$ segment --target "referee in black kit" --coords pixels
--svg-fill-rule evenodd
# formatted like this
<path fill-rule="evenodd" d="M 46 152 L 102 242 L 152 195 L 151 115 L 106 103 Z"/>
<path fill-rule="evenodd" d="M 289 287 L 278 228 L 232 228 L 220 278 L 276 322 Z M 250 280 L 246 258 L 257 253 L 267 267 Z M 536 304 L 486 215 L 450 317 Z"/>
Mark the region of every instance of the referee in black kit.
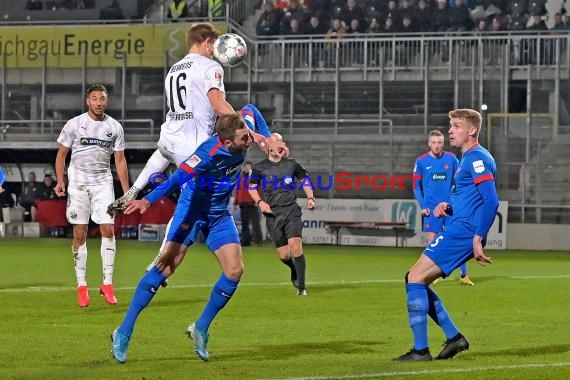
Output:
<path fill-rule="evenodd" d="M 306 261 L 303 253 L 302 240 L 302 233 L 303 223 L 301 218 L 302 212 L 296 201 L 295 190 L 302 187 L 307 197 L 307 209 L 312 210 L 315 206 L 315 199 L 313 195 L 313 188 L 307 172 L 303 166 L 294 159 L 281 157 L 280 152 L 269 150 L 268 158 L 256 163 L 252 169 L 252 175 L 249 181 L 249 191 L 251 196 L 266 217 L 267 228 L 276 247 L 280 260 L 291 269 L 291 281 L 297 289 L 297 295 L 307 296 L 305 281 Z M 281 134 L 273 133 L 269 139 L 276 141 L 283 141 Z"/>

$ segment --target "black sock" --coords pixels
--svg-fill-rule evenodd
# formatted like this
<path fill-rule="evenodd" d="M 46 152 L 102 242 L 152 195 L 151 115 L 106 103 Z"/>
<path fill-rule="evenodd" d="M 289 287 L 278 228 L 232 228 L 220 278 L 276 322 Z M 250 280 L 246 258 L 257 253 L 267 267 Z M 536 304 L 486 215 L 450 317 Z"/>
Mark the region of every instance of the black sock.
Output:
<path fill-rule="evenodd" d="M 279 259 L 292 270 L 296 270 L 295 269 L 294 263 L 292 257 L 287 258 L 289 259 Z"/>
<path fill-rule="evenodd" d="M 302 255 L 298 257 L 294 257 L 293 260 L 295 268 L 297 274 L 297 278 L 298 288 L 300 289 L 304 289 L 305 287 L 305 279 L 306 261 L 304 256 L 302 253 Z"/>

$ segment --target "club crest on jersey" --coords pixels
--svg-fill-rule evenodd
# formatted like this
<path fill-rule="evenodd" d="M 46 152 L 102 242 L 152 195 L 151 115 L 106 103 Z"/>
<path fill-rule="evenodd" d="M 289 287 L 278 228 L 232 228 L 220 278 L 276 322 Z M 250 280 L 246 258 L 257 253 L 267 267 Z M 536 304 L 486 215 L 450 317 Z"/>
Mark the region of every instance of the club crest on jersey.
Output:
<path fill-rule="evenodd" d="M 448 164 L 444 164 L 444 168 L 445 170 L 449 169 L 449 165 Z"/>
<path fill-rule="evenodd" d="M 221 80 L 223 76 L 224 75 L 220 72 L 218 71 L 217 70 L 214 74 L 215 79 L 217 80 Z"/>
<path fill-rule="evenodd" d="M 108 128 L 105 132 L 106 137 L 111 137 L 112 135 L 112 131 L 109 129 Z"/>
<path fill-rule="evenodd" d="M 201 161 L 201 159 L 196 155 L 192 155 L 194 156 L 191 156 L 187 163 L 191 168 L 195 168 Z"/>
<path fill-rule="evenodd" d="M 485 168 L 484 164 L 482 160 L 478 160 L 473 162 L 473 166 L 475 173 L 480 173 L 484 172 Z"/>

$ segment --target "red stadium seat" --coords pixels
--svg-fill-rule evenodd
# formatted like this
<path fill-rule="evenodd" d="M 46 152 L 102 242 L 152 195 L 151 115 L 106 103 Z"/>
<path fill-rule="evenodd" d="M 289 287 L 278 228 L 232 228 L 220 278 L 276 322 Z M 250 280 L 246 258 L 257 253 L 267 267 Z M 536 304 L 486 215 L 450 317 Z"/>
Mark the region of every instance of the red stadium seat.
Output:
<path fill-rule="evenodd" d="M 36 203 L 37 212 L 36 215 L 36 220 L 41 224 L 43 229 L 46 230 L 53 227 L 68 227 L 68 222 L 66 216 L 66 200 L 37 200 Z"/>

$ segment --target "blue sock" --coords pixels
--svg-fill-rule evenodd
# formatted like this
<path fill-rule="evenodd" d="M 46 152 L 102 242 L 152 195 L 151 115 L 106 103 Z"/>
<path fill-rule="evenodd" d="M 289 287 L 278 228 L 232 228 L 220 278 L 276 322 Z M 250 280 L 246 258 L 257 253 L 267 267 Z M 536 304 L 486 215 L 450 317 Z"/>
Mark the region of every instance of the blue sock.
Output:
<path fill-rule="evenodd" d="M 123 334 L 131 336 L 134 329 L 135 322 L 141 312 L 149 303 L 154 296 L 156 292 L 160 287 L 160 285 L 166 278 L 159 269 L 155 266 L 143 276 L 136 289 L 124 319 L 118 330 Z"/>
<path fill-rule="evenodd" d="M 407 303 L 407 307 L 410 326 L 412 330 L 414 338 L 414 349 L 419 350 L 424 349 L 428 347 L 427 317 L 428 313 L 428 298 L 426 290 L 427 288 L 426 284 L 414 283 L 406 283 Z"/>
<path fill-rule="evenodd" d="M 463 277 L 467 276 L 467 265 L 468 264 L 464 263 L 460 266 L 460 273 L 461 277 Z"/>
<path fill-rule="evenodd" d="M 427 294 L 429 305 L 429 314 L 432 319 L 441 327 L 447 339 L 450 339 L 456 336 L 459 332 L 449 315 L 442 302 L 436 293 L 429 287 L 427 289 Z"/>
<path fill-rule="evenodd" d="M 239 280 L 231 280 L 222 273 L 222 274 L 212 289 L 210 297 L 200 317 L 196 322 L 196 327 L 200 330 L 207 331 L 213 320 L 219 312 L 229 301 L 236 290 L 239 282 Z"/>

